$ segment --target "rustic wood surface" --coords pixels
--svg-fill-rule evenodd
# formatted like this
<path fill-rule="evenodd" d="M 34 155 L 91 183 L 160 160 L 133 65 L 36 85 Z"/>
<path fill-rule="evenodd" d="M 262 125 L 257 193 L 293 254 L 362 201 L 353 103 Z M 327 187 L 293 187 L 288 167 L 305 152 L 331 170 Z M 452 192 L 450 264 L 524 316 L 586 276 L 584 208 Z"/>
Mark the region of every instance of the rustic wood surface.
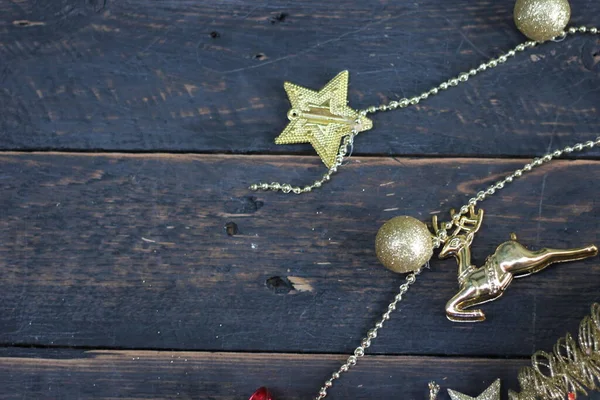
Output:
<path fill-rule="evenodd" d="M 231 153 L 312 153 L 307 146 L 275 147 L 273 139 L 285 125 L 288 104 L 282 85 L 287 80 L 318 89 L 343 68 L 351 71 L 350 103 L 358 108 L 416 95 L 524 41 L 512 22 L 513 0 L 445 0 L 364 2 L 355 0 L 329 2 L 288 0 L 279 2 L 223 1 L 68 0 L 45 2 L 1 0 L 0 40 L 0 127 L 3 149 L 29 149 L 226 152 Z M 541 144 L 558 146 L 599 133 L 600 124 L 595 116 L 600 88 L 600 44 L 591 37 L 577 37 L 560 44 L 551 43 L 521 55 L 498 68 L 427 101 L 417 107 L 376 117 L 374 130 L 357 139 L 357 154 L 421 155 L 426 154 L 492 156 L 537 154 Z M 575 24 L 597 24 L 600 2 L 593 0 L 572 0 Z"/>
<path fill-rule="evenodd" d="M 473 194 L 524 163 L 526 158 L 599 135 L 600 41 L 588 35 L 546 44 L 410 109 L 374 116 L 375 129 L 360 135 L 348 165 L 324 188 L 302 197 L 246 190 L 255 180 L 307 183 L 325 172 L 310 146 L 274 146 L 273 141 L 285 124 L 288 104 L 282 85 L 286 80 L 318 89 L 343 68 L 351 71 L 350 105 L 363 107 L 417 94 L 524 41 L 512 22 L 513 0 L 335 1 L 220 1 L 0 0 L 0 312 L 0 399 L 174 398 L 246 400 L 259 385 L 270 385 L 278 400 L 309 398 L 382 313 L 404 279 L 379 266 L 373 250 L 374 235 L 385 220 L 404 213 L 425 220 L 461 205 Z M 489 320 L 481 324 L 453 324 L 445 319 L 443 306 L 456 290 L 456 262 L 434 260 L 431 269 L 424 272 L 357 368 L 331 390 L 331 399 L 424 399 L 429 379 L 476 396 L 498 376 L 515 390 L 517 371 L 537 348 L 549 350 L 561 334 L 574 332 L 593 301 L 600 301 L 598 259 L 553 266 L 542 273 L 514 282 L 504 298 L 484 306 Z M 522 178 L 485 203 L 485 223 L 472 248 L 477 265 L 514 231 L 529 247 L 572 247 L 599 242 L 600 151 L 596 150 L 548 165 Z M 593 0 L 571 0 L 575 25 L 600 25 L 600 3 Z"/>
<path fill-rule="evenodd" d="M 459 206 L 469 195 L 523 162 L 516 160 L 370 158 L 353 160 L 328 187 L 312 195 L 311 201 L 268 193 L 249 195 L 245 188 L 254 176 L 271 175 L 277 179 L 320 168 L 316 157 L 190 155 L 56 154 L 11 154 L 0 156 L 4 215 L 0 224 L 4 295 L 0 310 L 0 339 L 7 345 L 54 347 L 316 353 L 344 353 L 351 350 L 394 294 L 402 279 L 379 266 L 373 253 L 373 239 L 380 224 L 393 215 L 408 213 L 426 220 L 432 212 Z M 574 330 L 592 302 L 600 300 L 597 259 L 557 266 L 532 277 L 515 282 L 506 297 L 485 307 L 490 320 L 482 324 L 454 324 L 445 319 L 443 306 L 456 290 L 456 268 L 453 261 L 437 261 L 422 276 L 372 348 L 374 354 L 431 356 L 526 357 L 538 348 L 550 348 L 560 334 Z M 597 202 L 600 189 L 580 177 L 600 175 L 600 162 L 583 161 L 559 161 L 531 174 L 488 202 L 484 227 L 473 249 L 479 263 L 513 230 L 530 246 L 570 247 L 598 241 Z M 219 396 L 233 396 L 224 385 Z"/>
<path fill-rule="evenodd" d="M 269 381 L 274 384 L 273 394 L 279 399 L 307 399 L 314 395 L 314 388 L 322 383 L 322 377 L 338 365 L 343 358 L 339 356 L 323 355 L 220 353 L 190 352 L 123 351 L 38 350 L 13 349 L 0 352 L 0 381 L 2 393 L 21 392 L 26 387 L 31 398 L 41 399 L 102 397 L 107 398 L 150 399 L 176 398 L 189 399 L 246 399 L 262 382 Z M 380 356 L 367 356 L 364 361 L 370 366 L 361 373 L 354 371 L 348 375 L 345 384 L 332 398 L 345 399 L 383 399 L 393 392 L 396 399 L 423 398 L 430 378 L 445 386 L 450 385 L 458 390 L 469 391 L 482 391 L 491 383 L 490 376 L 498 376 L 504 379 L 506 388 L 518 389 L 513 371 L 526 363 L 522 360 L 506 359 L 499 360 L 457 359 L 430 357 Z"/>

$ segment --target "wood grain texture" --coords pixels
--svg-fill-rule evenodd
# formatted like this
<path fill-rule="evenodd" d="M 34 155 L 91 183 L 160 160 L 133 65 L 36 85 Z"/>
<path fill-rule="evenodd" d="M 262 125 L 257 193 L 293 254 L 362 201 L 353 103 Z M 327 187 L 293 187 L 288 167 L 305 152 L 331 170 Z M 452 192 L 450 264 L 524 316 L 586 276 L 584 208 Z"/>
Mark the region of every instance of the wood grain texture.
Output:
<path fill-rule="evenodd" d="M 343 361 L 343 356 L 330 355 L 258 354 L 186 352 L 35 350 L 10 349 L 0 351 L 0 398 L 70 399 L 77 398 L 114 399 L 175 399 L 246 400 L 258 386 L 268 384 L 277 400 L 307 399 L 313 397 L 329 373 Z M 497 376 L 503 379 L 505 392 L 510 388 L 517 389 L 516 376 L 519 368 L 527 365 L 527 360 L 507 359 L 503 360 L 455 359 L 431 357 L 367 356 L 331 390 L 328 399 L 384 399 L 421 400 L 426 398 L 427 383 L 434 379 L 442 385 L 473 394 L 483 391 Z M 449 399 L 444 390 L 439 400 Z"/>
<path fill-rule="evenodd" d="M 524 41 L 512 23 L 513 0 L 425 0 L 417 2 L 284 0 L 279 2 L 183 0 L 152 2 L 137 0 L 0 0 L 0 337 L 0 399 L 127 398 L 246 399 L 258 386 L 268 383 L 278 400 L 309 398 L 354 347 L 394 295 L 403 278 L 379 267 L 372 247 L 378 227 L 393 215 L 408 214 L 424 220 L 463 204 L 471 195 L 524 163 L 514 157 L 531 156 L 599 135 L 600 39 L 587 36 L 544 45 L 411 109 L 374 116 L 375 130 L 359 135 L 350 164 L 325 188 L 304 197 L 249 192 L 246 187 L 257 180 L 308 183 L 324 171 L 310 146 L 274 146 L 273 140 L 285 125 L 288 102 L 282 87 L 286 80 L 317 89 L 342 69 L 351 70 L 350 104 L 358 108 L 415 95 Z M 575 330 L 592 302 L 600 300 L 598 259 L 554 266 L 540 274 L 514 282 L 503 299 L 484 306 L 489 321 L 474 325 L 451 324 L 444 316 L 444 304 L 456 291 L 456 263 L 435 260 L 419 279 L 370 350 L 371 354 L 331 392 L 331 399 L 423 399 L 429 379 L 473 395 L 483 390 L 497 376 L 516 389 L 516 372 L 535 349 L 550 349 L 560 335 Z M 598 242 L 599 150 L 575 160 L 556 162 L 511 185 L 484 204 L 486 219 L 473 247 L 477 265 L 514 231 L 529 246 L 573 247 Z M 599 25 L 600 3 L 593 0 L 571 0 L 574 25 Z"/>
<path fill-rule="evenodd" d="M 351 70 L 351 105 L 362 107 L 418 94 L 524 41 L 512 23 L 513 0 L 430 0 L 407 2 L 345 0 L 332 3 L 312 0 L 267 2 L 241 1 L 216 1 L 68 0 L 49 2 L 0 0 L 0 142 L 1 150 L 87 150 L 315 154 L 307 145 L 275 147 L 273 140 L 285 125 L 288 102 L 282 84 L 287 80 L 318 89 L 343 68 Z M 414 108 L 375 117 L 375 129 L 357 139 L 356 154 L 496 156 L 537 154 L 538 146 L 562 146 L 577 140 L 590 140 L 600 131 L 597 115 L 600 69 L 600 41 L 592 37 L 580 37 L 543 46 Z M 574 24 L 599 24 L 600 3 L 594 0 L 571 0 Z"/>
<path fill-rule="evenodd" d="M 3 154 L 0 158 L 0 280 L 3 290 L 0 306 L 0 342 L 6 344 L 158 349 L 343 353 L 353 349 L 393 296 L 403 279 L 378 265 L 372 247 L 378 227 L 392 216 L 406 214 L 428 221 L 433 211 L 445 215 L 451 207 L 459 207 L 474 193 L 522 164 L 522 160 L 460 159 L 354 158 L 326 188 L 303 197 L 268 193 L 250 194 L 245 187 L 258 177 L 274 178 L 316 175 L 320 167 L 316 157 L 183 155 Z M 489 320 L 481 324 L 456 324 L 445 320 L 444 304 L 456 291 L 456 266 L 453 260 L 433 262 L 432 269 L 424 272 L 371 350 L 377 354 L 507 356 L 527 356 L 538 348 L 549 348 L 564 331 L 574 331 L 591 303 L 599 300 L 598 279 L 600 268 L 597 258 L 553 267 L 532 277 L 514 282 L 505 297 L 484 307 Z M 557 161 L 506 188 L 487 202 L 485 223 L 473 246 L 474 258 L 478 264 L 514 231 L 530 247 L 572 247 L 599 242 L 598 210 L 600 161 Z"/>

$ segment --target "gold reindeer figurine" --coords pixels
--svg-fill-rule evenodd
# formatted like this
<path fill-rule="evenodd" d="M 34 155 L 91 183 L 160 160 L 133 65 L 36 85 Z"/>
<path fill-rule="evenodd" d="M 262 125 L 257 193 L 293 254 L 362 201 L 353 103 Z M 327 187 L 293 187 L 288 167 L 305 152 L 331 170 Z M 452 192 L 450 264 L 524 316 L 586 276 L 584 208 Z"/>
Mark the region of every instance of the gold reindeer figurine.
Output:
<path fill-rule="evenodd" d="M 449 320 L 456 322 L 479 322 L 485 320 L 485 315 L 481 309 L 465 310 L 471 307 L 485 303 L 499 298 L 510 284 L 514 278 L 524 277 L 542 270 L 551 264 L 555 263 L 579 260 L 593 256 L 599 252 L 595 245 L 580 248 L 563 250 L 551 249 L 544 249 L 537 251 L 530 251 L 518 242 L 515 233 L 511 234 L 511 240 L 500 244 L 492 255 L 487 258 L 483 266 L 478 268 L 471 264 L 471 254 L 470 249 L 475 233 L 480 229 L 484 213 L 482 209 L 475 212 L 474 206 L 470 206 L 468 215 L 462 216 L 459 220 L 454 222 L 455 230 L 447 239 L 443 241 L 444 245 L 439 254 L 440 260 L 454 255 L 458 264 L 458 279 L 460 290 L 446 305 L 446 313 Z M 432 216 L 433 228 L 436 234 L 439 230 L 437 216 Z"/>

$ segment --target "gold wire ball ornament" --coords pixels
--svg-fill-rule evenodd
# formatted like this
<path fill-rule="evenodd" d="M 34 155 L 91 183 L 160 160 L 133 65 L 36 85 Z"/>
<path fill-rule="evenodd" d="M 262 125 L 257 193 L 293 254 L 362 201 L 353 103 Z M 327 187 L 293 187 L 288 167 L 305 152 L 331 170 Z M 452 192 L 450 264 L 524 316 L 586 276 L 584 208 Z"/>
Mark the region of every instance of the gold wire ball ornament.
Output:
<path fill-rule="evenodd" d="M 525 35 L 529 38 L 538 42 L 543 42 L 554 38 L 562 34 L 569 21 L 571 13 L 571 9 L 568 0 L 517 0 L 514 9 L 514 18 L 517 28 Z"/>
<path fill-rule="evenodd" d="M 569 333 L 557 341 L 552 352 L 538 351 L 532 356 L 532 366 L 523 368 L 517 376 L 522 392 L 509 391 L 509 400 L 527 400 L 536 399 L 560 400 L 576 398 L 578 393 L 588 396 L 588 392 L 600 390 L 600 304 L 594 303 L 591 308 L 591 314 L 585 317 L 580 323 L 578 336 L 574 337 Z"/>
<path fill-rule="evenodd" d="M 509 391 L 509 400 L 567 400 L 576 399 L 578 394 L 589 396 L 591 392 L 600 391 L 600 304 L 594 303 L 591 308 L 591 313 L 580 322 L 578 336 L 567 334 L 558 340 L 554 346 L 552 353 L 539 350 L 531 357 L 532 366 L 521 368 L 518 377 L 521 392 Z M 453 400 L 471 399 L 486 399 L 495 400 L 500 398 L 500 380 L 498 380 L 477 398 L 470 397 L 448 389 Z M 440 387 L 434 382 L 429 383 L 430 400 L 436 400 Z"/>
<path fill-rule="evenodd" d="M 376 254 L 380 262 L 387 268 L 398 273 L 406 273 L 417 270 L 427 263 L 431 258 L 433 254 L 433 246 L 432 235 L 426 225 L 422 222 L 410 216 L 398 216 L 388 221 L 380 228 L 376 237 Z"/>

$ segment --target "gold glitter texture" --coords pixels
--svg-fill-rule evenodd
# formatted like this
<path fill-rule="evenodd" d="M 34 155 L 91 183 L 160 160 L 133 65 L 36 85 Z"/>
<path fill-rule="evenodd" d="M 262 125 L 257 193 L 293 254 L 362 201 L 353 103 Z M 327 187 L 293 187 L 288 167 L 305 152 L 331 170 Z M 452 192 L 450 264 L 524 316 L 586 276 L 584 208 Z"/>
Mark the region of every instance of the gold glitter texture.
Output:
<path fill-rule="evenodd" d="M 317 92 L 286 81 L 284 86 L 292 107 L 288 113 L 289 123 L 284 130 L 275 140 L 275 144 L 287 144 L 310 143 L 316 151 L 325 165 L 330 168 L 334 163 L 343 137 L 351 134 L 353 130 L 357 133 L 372 128 L 372 121 L 364 116 L 360 116 L 358 112 L 347 105 L 347 98 L 349 75 L 348 71 L 343 71 L 335 77 L 321 90 Z"/>
<path fill-rule="evenodd" d="M 517 0 L 514 10 L 514 18 L 517 28 L 525 35 L 529 38 L 539 42 L 543 42 L 554 38 L 562 33 L 569 22 L 571 11 L 568 0 Z"/>
<path fill-rule="evenodd" d="M 498 378 L 495 382 L 482 393 L 479 396 L 475 397 L 468 396 L 450 389 L 447 390 L 452 400 L 500 400 L 500 391 L 501 383 Z"/>
<path fill-rule="evenodd" d="M 592 397 L 589 391 L 600 391 L 600 370 L 598 366 L 600 358 L 600 304 L 594 303 L 591 308 L 591 314 L 583 318 L 579 326 L 579 331 L 577 335 L 568 334 L 559 339 L 554 346 L 552 353 L 539 350 L 531 356 L 532 365 L 521 369 L 517 377 L 522 391 L 518 393 L 509 390 L 509 400 L 566 399 L 578 398 L 577 394 L 580 393 L 587 398 Z"/>
<path fill-rule="evenodd" d="M 429 261 L 433 254 L 432 236 L 425 224 L 415 218 L 407 216 L 398 216 L 386 222 L 380 229 L 376 237 L 376 254 L 380 262 L 387 268 L 398 273 L 406 273 L 417 270 Z"/>

